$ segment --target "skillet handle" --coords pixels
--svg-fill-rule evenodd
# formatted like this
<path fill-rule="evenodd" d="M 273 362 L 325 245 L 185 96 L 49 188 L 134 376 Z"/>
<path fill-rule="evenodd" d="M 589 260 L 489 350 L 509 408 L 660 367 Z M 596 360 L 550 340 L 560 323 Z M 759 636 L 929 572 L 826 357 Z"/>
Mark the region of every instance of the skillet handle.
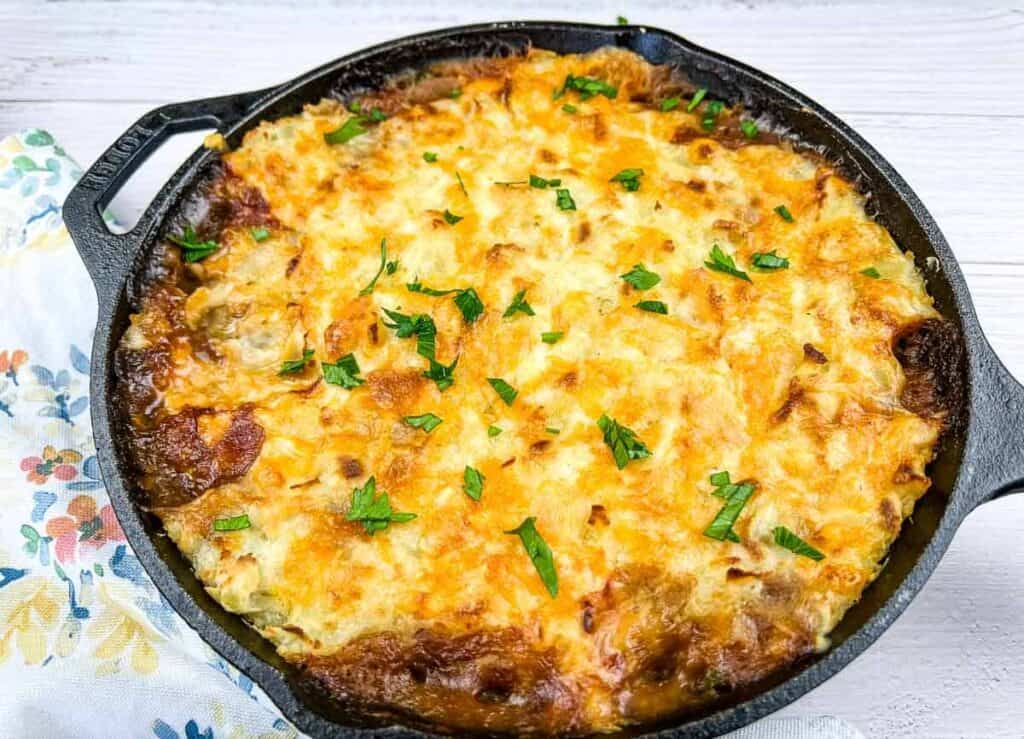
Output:
<path fill-rule="evenodd" d="M 213 127 L 223 134 L 242 118 L 254 104 L 271 93 L 274 88 L 264 90 L 166 105 L 146 113 L 115 141 L 85 173 L 68 195 L 63 206 L 63 219 L 99 293 L 105 293 L 107 287 L 120 286 L 139 246 L 155 224 L 158 216 L 153 205 L 149 206 L 132 229 L 126 233 L 116 234 L 109 230 L 102 216 L 103 211 L 131 175 L 165 142 L 176 134 Z"/>
<path fill-rule="evenodd" d="M 980 346 L 975 363 L 975 384 L 971 428 L 967 436 L 963 472 L 972 476 L 966 489 L 977 491 L 975 505 L 999 498 L 1010 493 L 1024 491 L 1024 388 L 1006 368 L 979 331 Z"/>

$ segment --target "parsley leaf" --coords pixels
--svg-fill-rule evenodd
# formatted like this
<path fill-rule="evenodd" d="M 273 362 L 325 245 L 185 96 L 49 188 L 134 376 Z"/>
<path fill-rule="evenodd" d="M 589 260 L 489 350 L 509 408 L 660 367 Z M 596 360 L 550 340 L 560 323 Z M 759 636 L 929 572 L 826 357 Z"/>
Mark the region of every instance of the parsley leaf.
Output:
<path fill-rule="evenodd" d="M 444 290 L 439 290 L 425 287 L 417 280 L 406 285 L 407 289 L 412 292 L 416 292 L 436 297 L 441 297 L 451 294 L 455 295 L 454 302 L 461 312 L 466 323 L 470 324 L 476 321 L 484 311 L 485 307 L 475 290 L 471 288 L 459 288 Z"/>
<path fill-rule="evenodd" d="M 789 223 L 793 223 L 795 220 L 793 216 L 785 204 L 780 204 L 773 209 L 783 220 Z"/>
<path fill-rule="evenodd" d="M 455 176 L 457 180 L 459 186 L 465 196 L 468 197 L 468 192 L 466 188 L 459 172 L 455 170 Z"/>
<path fill-rule="evenodd" d="M 731 275 L 740 279 L 751 282 L 749 276 L 744 272 L 738 269 L 732 256 L 725 254 L 716 243 L 710 254 L 710 259 L 705 261 L 705 266 L 709 269 Z"/>
<path fill-rule="evenodd" d="M 776 251 L 764 252 L 755 252 L 752 256 L 751 262 L 754 267 L 763 270 L 770 270 L 787 269 L 790 265 L 788 258 L 777 256 Z"/>
<path fill-rule="evenodd" d="M 623 469 L 629 461 L 642 459 L 650 457 L 651 453 L 644 443 L 639 440 L 634 431 L 620 424 L 606 415 L 602 415 L 597 421 L 597 425 L 602 430 L 605 444 L 611 449 L 613 458 L 618 468 Z"/>
<path fill-rule="evenodd" d="M 218 250 L 221 246 L 214 240 L 200 241 L 193 227 L 188 225 L 180 236 L 169 236 L 168 239 L 181 247 L 183 260 L 187 263 L 195 263 L 203 260 Z"/>
<path fill-rule="evenodd" d="M 445 365 L 437 361 L 435 357 L 428 357 L 429 365 L 428 370 L 422 373 L 424 377 L 433 380 L 436 384 L 439 391 L 442 392 L 449 388 L 454 382 L 452 375 L 459 361 L 458 355 L 450 365 Z"/>
<path fill-rule="evenodd" d="M 484 305 L 476 292 L 472 287 L 457 291 L 454 302 L 462 314 L 465 322 L 468 324 L 475 322 L 484 311 Z"/>
<path fill-rule="evenodd" d="M 710 476 L 709 480 L 712 485 L 719 487 L 730 484 L 730 473 L 727 471 L 721 471 L 714 473 Z"/>
<path fill-rule="evenodd" d="M 464 217 L 456 215 L 452 213 L 446 208 L 443 215 L 445 221 L 450 225 L 454 225 L 461 221 Z"/>
<path fill-rule="evenodd" d="M 490 425 L 487 430 L 488 436 L 492 438 L 500 435 L 504 430 L 495 425 Z"/>
<path fill-rule="evenodd" d="M 433 163 L 437 162 L 438 158 L 438 154 L 435 152 L 424 152 L 422 156 L 425 162 L 429 163 Z"/>
<path fill-rule="evenodd" d="M 560 99 L 567 91 L 574 91 L 578 92 L 581 100 L 585 101 L 599 94 L 611 99 L 617 97 L 617 88 L 600 80 L 584 77 L 576 77 L 570 74 L 566 78 L 562 87 L 554 94 L 553 99 Z"/>
<path fill-rule="evenodd" d="M 213 530 L 217 532 L 228 532 L 241 530 L 251 528 L 251 523 L 247 514 L 242 514 L 237 516 L 226 518 L 214 519 L 212 526 Z"/>
<path fill-rule="evenodd" d="M 643 311 L 664 315 L 668 315 L 668 310 L 666 304 L 661 301 L 648 300 L 638 302 L 633 306 Z"/>
<path fill-rule="evenodd" d="M 506 318 L 513 317 L 518 311 L 529 316 L 534 316 L 535 312 L 532 307 L 525 299 L 526 288 L 517 292 L 513 298 L 512 302 L 502 315 Z"/>
<path fill-rule="evenodd" d="M 485 476 L 473 467 L 466 465 L 464 471 L 464 481 L 463 490 L 470 498 L 476 501 L 481 500 Z"/>
<path fill-rule="evenodd" d="M 639 178 L 644 175 L 643 169 L 637 168 L 628 168 L 619 172 L 608 181 L 613 182 L 620 182 L 625 190 L 632 192 L 637 191 L 640 187 L 640 183 Z"/>
<path fill-rule="evenodd" d="M 459 87 L 454 87 L 449 93 L 449 98 L 456 99 L 462 96 L 462 89 Z"/>
<path fill-rule="evenodd" d="M 742 132 L 748 139 L 754 139 L 758 134 L 758 126 L 753 120 L 743 120 L 739 125 Z"/>
<path fill-rule="evenodd" d="M 706 105 L 702 121 L 702 129 L 709 131 L 714 129 L 718 117 L 724 108 L 724 104 L 719 101 L 711 101 Z"/>
<path fill-rule="evenodd" d="M 756 487 L 753 483 L 735 485 L 726 502 L 713 521 L 704 531 L 704 536 L 721 541 L 727 540 L 739 542 L 739 538 L 732 529 L 740 513 L 750 498 Z"/>
<path fill-rule="evenodd" d="M 880 279 L 881 275 L 879 271 L 873 266 L 867 268 L 860 271 L 860 275 L 861 274 L 873 279 Z"/>
<path fill-rule="evenodd" d="M 678 107 L 681 102 L 680 98 L 674 95 L 673 97 L 667 98 L 661 101 L 660 106 L 660 110 L 663 112 L 668 112 Z"/>
<path fill-rule="evenodd" d="M 568 114 L 575 114 L 577 111 L 577 107 L 571 104 L 567 103 L 562 105 L 562 111 Z"/>
<path fill-rule="evenodd" d="M 374 108 L 369 116 L 358 113 L 347 120 L 337 129 L 324 134 L 324 140 L 330 145 L 344 144 L 356 137 L 369 132 L 368 123 L 379 123 L 387 118 L 378 108 Z"/>
<path fill-rule="evenodd" d="M 569 189 L 556 189 L 556 204 L 559 209 L 565 211 L 572 211 L 576 210 L 576 204 L 572 198 Z"/>
<path fill-rule="evenodd" d="M 558 435 L 562 432 L 559 428 L 553 427 L 547 426 L 549 427 L 545 427 L 545 432 L 554 435 Z"/>
<path fill-rule="evenodd" d="M 772 532 L 774 541 L 778 545 L 798 555 L 806 557 L 819 562 L 825 558 L 824 554 L 806 542 L 800 537 L 784 526 L 779 526 L 774 528 Z"/>
<path fill-rule="evenodd" d="M 428 434 L 444 422 L 441 418 L 431 413 L 427 413 L 416 416 L 404 416 L 404 420 L 410 427 L 423 429 Z"/>
<path fill-rule="evenodd" d="M 387 254 L 386 239 L 382 237 L 380 245 L 380 252 L 381 256 L 380 267 L 370 283 L 359 292 L 359 296 L 365 296 L 372 293 L 378 280 L 385 272 L 389 275 L 394 274 L 398 266 L 398 261 L 387 262 Z"/>
<path fill-rule="evenodd" d="M 541 536 L 535 525 L 536 517 L 528 517 L 515 529 L 504 532 L 508 534 L 518 535 L 542 581 L 552 598 L 556 597 L 558 592 L 558 580 L 552 552 L 550 548 Z"/>
<path fill-rule="evenodd" d="M 692 97 L 687 107 L 687 112 L 693 112 L 708 93 L 708 88 L 699 88 Z"/>
<path fill-rule="evenodd" d="M 353 354 L 349 353 L 341 358 L 334 364 L 322 362 L 321 367 L 325 381 L 331 384 L 337 385 L 350 390 L 364 384 L 365 380 L 359 376 L 360 369 Z"/>
<path fill-rule="evenodd" d="M 376 484 L 375 477 L 371 476 L 361 488 L 357 487 L 353 489 L 350 507 L 345 520 L 361 523 L 367 533 L 372 536 L 375 532 L 387 529 L 391 523 L 402 523 L 410 521 L 416 518 L 416 514 L 394 512 L 390 504 L 387 493 L 382 491 L 381 496 L 376 496 Z"/>
<path fill-rule="evenodd" d="M 617 21 L 617 25 L 623 26 L 629 24 L 629 22 L 627 18 L 623 16 L 619 15 L 616 20 Z"/>
<path fill-rule="evenodd" d="M 544 332 L 541 334 L 541 338 L 544 343 L 550 344 L 554 344 L 558 342 L 564 336 L 564 332 L 560 331 L 555 332 Z"/>
<path fill-rule="evenodd" d="M 252 227 L 250 230 L 250 234 L 254 241 L 258 243 L 265 241 L 270 237 L 270 231 L 264 227 Z"/>
<path fill-rule="evenodd" d="M 506 404 L 506 405 L 511 406 L 518 394 L 517 390 L 504 380 L 500 378 L 487 378 L 488 382 Z"/>
<path fill-rule="evenodd" d="M 647 290 L 658 284 L 661 280 L 659 275 L 649 270 L 642 264 L 635 264 L 630 271 L 619 276 L 626 282 L 638 290 Z"/>
<path fill-rule="evenodd" d="M 529 176 L 529 185 L 534 188 L 543 189 L 547 187 L 558 187 L 561 183 L 561 179 L 546 179 L 535 175 L 531 173 Z"/>
<path fill-rule="evenodd" d="M 296 374 L 302 371 L 313 357 L 314 353 L 314 349 L 304 349 L 301 358 L 292 360 L 287 360 L 283 362 L 281 368 L 277 374 L 281 376 L 292 374 Z"/>
<path fill-rule="evenodd" d="M 412 316 L 407 316 L 397 311 L 383 309 L 385 314 L 391 319 L 392 324 L 386 320 L 382 321 L 386 327 L 396 330 L 396 338 L 417 337 L 417 353 L 426 358 L 431 358 L 435 356 L 435 348 L 436 326 L 432 318 L 425 314 L 416 314 Z"/>

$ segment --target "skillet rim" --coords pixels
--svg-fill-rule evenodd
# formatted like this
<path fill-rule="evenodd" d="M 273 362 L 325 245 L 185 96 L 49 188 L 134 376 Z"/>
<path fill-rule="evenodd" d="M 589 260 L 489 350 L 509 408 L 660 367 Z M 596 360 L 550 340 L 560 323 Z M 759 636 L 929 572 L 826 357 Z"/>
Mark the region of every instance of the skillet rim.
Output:
<path fill-rule="evenodd" d="M 201 148 L 167 181 L 143 215 L 134 245 L 111 237 L 111 244 L 135 248 L 116 256 L 121 275 L 91 268 L 101 303 L 93 351 L 94 372 L 91 379 L 93 427 L 102 470 L 114 508 L 136 555 L 169 603 L 206 642 L 259 685 L 289 720 L 305 733 L 334 737 L 423 735 L 418 731 L 401 726 L 373 729 L 345 727 L 326 718 L 301 699 L 284 672 L 266 661 L 225 630 L 188 592 L 152 540 L 166 535 L 159 531 L 149 534 L 144 512 L 135 505 L 114 448 L 110 407 L 113 399 L 111 374 L 117 306 L 126 301 L 125 286 L 138 272 L 143 245 L 150 245 L 160 226 L 214 155 Z M 995 359 L 982 336 L 960 268 L 946 241 L 924 205 L 893 167 L 849 126 L 815 102 L 775 78 L 721 54 L 696 45 L 668 31 L 646 26 L 610 26 L 562 21 L 509 21 L 444 28 L 388 41 L 322 65 L 268 91 L 248 95 L 245 112 L 225 125 L 224 136 L 236 135 L 259 122 L 270 108 L 294 95 L 307 83 L 338 74 L 347 67 L 405 47 L 425 46 L 459 35 L 492 36 L 517 32 L 584 33 L 606 35 L 609 43 L 633 48 L 628 41 L 647 35 L 659 38 L 681 52 L 763 86 L 783 102 L 794 103 L 815 116 L 844 145 L 841 153 L 854 152 L 873 169 L 878 182 L 883 180 L 909 211 L 941 264 L 940 278 L 948 285 L 967 354 L 967 401 L 962 412 L 968 417 L 965 439 L 976 435 L 975 381 Z M 922 587 L 948 545 L 958 525 L 977 502 L 967 492 L 962 468 L 969 458 L 969 443 L 960 455 L 957 474 L 942 517 L 918 559 L 883 605 L 843 642 L 795 674 L 741 702 L 666 728 L 650 726 L 660 736 L 711 736 L 733 730 L 784 707 L 841 670 L 885 631 Z M 82 246 L 74 222 L 75 198 L 94 197 L 94 193 L 73 192 L 67 200 L 72 207 L 67 224 L 88 264 L 91 250 Z M 227 614 L 248 629 L 238 616 Z"/>

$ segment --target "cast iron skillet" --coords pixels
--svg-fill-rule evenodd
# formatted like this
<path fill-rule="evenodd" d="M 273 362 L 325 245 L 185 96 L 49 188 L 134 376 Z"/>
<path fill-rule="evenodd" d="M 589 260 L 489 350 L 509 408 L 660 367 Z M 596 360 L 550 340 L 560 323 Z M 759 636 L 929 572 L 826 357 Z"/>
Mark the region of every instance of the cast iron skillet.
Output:
<path fill-rule="evenodd" d="M 380 85 L 391 74 L 445 58 L 516 53 L 530 45 L 563 53 L 585 52 L 607 45 L 630 48 L 651 62 L 679 67 L 696 85 L 709 87 L 711 97 L 742 105 L 790 128 L 801 142 L 816 148 L 871 197 L 875 214 L 901 247 L 912 251 L 940 313 L 962 331 L 966 358 L 962 368 L 966 399 L 954 433 L 948 434 L 930 470 L 934 483 L 893 546 L 887 566 L 833 633 L 833 648 L 753 688 L 733 694 L 701 714 L 672 717 L 633 732 L 663 730 L 665 736 L 706 737 L 733 730 L 785 706 L 830 677 L 861 653 L 896 619 L 927 580 L 964 517 L 978 504 L 1024 486 L 1024 390 L 1001 364 L 981 333 L 960 268 L 944 237 L 916 195 L 885 160 L 846 124 L 800 93 L 765 74 L 662 30 L 639 27 L 609 27 L 563 22 L 508 22 L 439 30 L 390 42 L 342 58 L 275 88 L 165 106 L 145 115 L 116 141 L 84 175 L 64 205 L 64 219 L 95 284 L 100 304 L 92 358 L 92 421 L 102 473 L 119 520 L 137 556 L 171 605 L 211 646 L 254 680 L 300 730 L 317 736 L 351 737 L 365 730 L 359 716 L 339 715 L 308 690 L 296 669 L 281 659 L 267 641 L 209 597 L 176 546 L 164 535 L 159 521 L 135 505 L 121 431 L 127 427 L 112 402 L 114 350 L 126 326 L 137 287 L 136 278 L 163 222 L 217 156 L 201 148 L 168 180 L 132 231 L 115 235 L 108 230 L 100 214 L 124 182 L 157 147 L 179 132 L 216 127 L 234 147 L 257 122 L 299 112 L 304 103 Z M 381 735 L 407 735 L 411 730 L 397 726 L 376 730 Z"/>

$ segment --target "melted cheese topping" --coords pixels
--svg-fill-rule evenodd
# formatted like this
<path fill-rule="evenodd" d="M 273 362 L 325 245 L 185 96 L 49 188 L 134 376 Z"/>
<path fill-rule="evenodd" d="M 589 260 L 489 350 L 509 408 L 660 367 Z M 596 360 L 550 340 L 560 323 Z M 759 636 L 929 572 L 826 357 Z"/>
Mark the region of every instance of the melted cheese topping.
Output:
<path fill-rule="evenodd" d="M 936 314 L 911 258 L 865 213 L 863 196 L 820 162 L 774 141 L 731 148 L 700 134 L 700 114 L 629 101 L 630 79 L 646 64 L 626 52 L 609 50 L 583 57 L 538 52 L 464 84 L 461 96 L 410 107 L 341 146 L 323 140 L 351 115 L 329 100 L 256 128 L 225 159 L 235 174 L 263 193 L 281 227 L 259 243 L 243 228 L 225 233 L 222 249 L 194 268 L 202 283 L 186 300 L 188 326 L 209 335 L 219 361 L 178 348 L 163 405 L 170 414 L 189 406 L 225 409 L 251 403 L 267 439 L 246 476 L 159 515 L 212 594 L 230 610 L 243 614 L 287 656 L 330 655 L 361 635 L 441 624 L 464 629 L 519 627 L 556 655 L 558 672 L 581 692 L 586 726 L 601 731 L 625 721 L 613 699 L 617 678 L 601 644 L 581 626 L 581 604 L 624 568 L 651 564 L 670 579 L 691 583 L 686 616 L 727 624 L 709 639 L 735 640 L 744 614 L 769 598 L 766 573 L 798 588 L 792 616 L 818 647 L 867 584 L 928 481 L 925 474 L 940 428 L 899 406 L 903 374 L 889 347 L 895 327 Z M 381 322 L 383 308 L 434 317 L 439 362 L 458 360 L 453 386 L 443 392 L 417 375 L 427 368 L 412 339 L 400 339 Z M 353 489 L 373 474 L 396 509 L 418 517 L 371 536 L 345 518 Z M 716 541 L 702 534 L 722 506 L 707 478 L 720 469 L 758 485 L 734 526 L 740 542 Z M 299 357 L 306 346 L 323 362 L 353 352 L 368 383 L 352 390 L 318 381 L 320 369 L 279 377 L 282 362 Z M 553 552 L 560 592 L 550 597 L 517 537 L 504 534 L 530 515 Z M 652 455 L 618 470 L 595 422 L 604 413 L 635 431 Z M 619 96 L 552 100 L 552 92 L 569 73 L 602 75 L 619 84 Z M 405 289 L 416 278 L 429 288 L 475 288 L 487 310 L 468 326 L 450 297 L 431 297 Z M 772 543 L 775 526 L 787 526 L 826 555 L 822 562 L 800 557 Z M 530 174 L 561 179 L 577 210 L 559 210 L 554 190 L 497 183 L 527 180 Z M 750 274 L 750 283 L 704 267 L 715 243 Z M 619 277 L 639 262 L 662 277 L 660 284 L 641 293 Z M 750 268 L 753 253 L 773 251 L 789 259 L 790 268 L 769 273 Z M 461 489 L 467 464 L 486 476 L 481 501 L 471 500 Z M 213 519 L 247 513 L 253 526 L 238 532 L 213 533 Z M 359 295 L 380 267 L 381 239 L 399 270 L 381 276 L 372 295 Z M 402 417 L 428 413 L 444 419 L 430 434 L 404 424 Z M 485 378 L 502 377 L 519 391 L 511 407 L 502 402 Z M 637 192 L 609 180 L 626 167 L 644 169 Z M 536 315 L 501 315 L 521 289 Z M 667 316 L 634 309 L 640 299 L 665 302 Z M 200 425 L 209 440 L 224 432 L 212 415 Z M 827 363 L 808 361 L 805 343 L 825 354 Z M 540 340 L 545 331 L 565 332 L 553 346 Z M 772 211 L 781 203 L 794 214 L 791 224 Z M 450 226 L 445 209 L 464 219 Z M 881 280 L 860 272 L 875 266 Z"/>

